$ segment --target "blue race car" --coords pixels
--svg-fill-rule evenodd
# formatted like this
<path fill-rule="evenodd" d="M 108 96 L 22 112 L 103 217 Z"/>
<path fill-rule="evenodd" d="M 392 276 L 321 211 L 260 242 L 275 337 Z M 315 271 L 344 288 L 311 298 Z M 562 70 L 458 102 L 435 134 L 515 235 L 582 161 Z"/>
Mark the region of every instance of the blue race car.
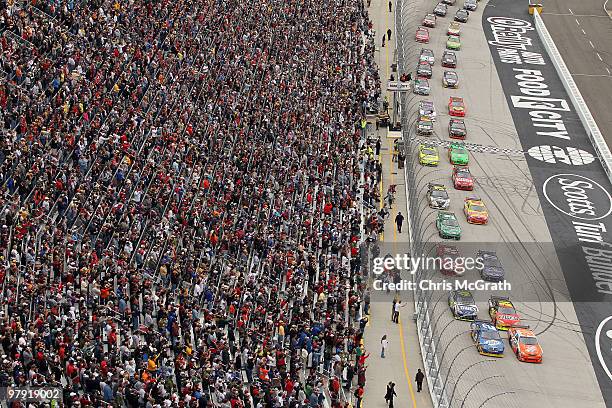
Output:
<path fill-rule="evenodd" d="M 497 357 L 503 357 L 504 349 L 504 343 L 496 327 L 488 322 L 478 320 L 471 323 L 470 327 L 471 331 L 471 336 L 477 348 L 478 352 L 482 355 Z"/>

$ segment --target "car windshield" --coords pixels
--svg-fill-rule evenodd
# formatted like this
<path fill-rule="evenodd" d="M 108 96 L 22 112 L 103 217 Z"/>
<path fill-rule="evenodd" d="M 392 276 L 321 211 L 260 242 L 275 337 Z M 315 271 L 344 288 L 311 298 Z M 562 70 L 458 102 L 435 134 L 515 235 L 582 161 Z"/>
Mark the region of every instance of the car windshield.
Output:
<path fill-rule="evenodd" d="M 501 264 L 496 256 L 489 255 L 485 255 L 484 258 L 484 264 L 490 267 L 501 267 Z"/>
<path fill-rule="evenodd" d="M 455 147 L 454 149 L 454 153 L 458 155 L 465 155 L 467 154 L 467 150 L 465 148 L 461 147 Z"/>
<path fill-rule="evenodd" d="M 452 227 L 458 226 L 458 222 L 454 219 L 450 218 L 447 218 L 442 221 L 442 222 L 444 225 Z"/>
<path fill-rule="evenodd" d="M 474 304 L 474 300 L 471 294 L 467 293 L 459 293 L 456 295 L 456 299 L 457 303 L 465 305 L 472 304 Z"/>
<path fill-rule="evenodd" d="M 537 339 L 534 337 L 520 337 L 520 341 L 522 344 L 529 345 L 538 345 Z"/>
<path fill-rule="evenodd" d="M 481 335 L 479 336 L 483 339 L 488 340 L 499 340 L 500 338 L 500 336 L 498 332 L 496 331 L 491 331 L 481 331 Z"/>
<path fill-rule="evenodd" d="M 457 77 L 456 73 L 452 72 L 446 72 L 445 75 L 447 79 L 451 79 L 452 80 L 457 78 Z"/>
<path fill-rule="evenodd" d="M 453 42 L 459 42 L 459 39 L 456 37 L 450 36 L 452 37 L 449 37 L 448 41 Z"/>
<path fill-rule="evenodd" d="M 453 122 L 451 125 L 451 127 L 455 130 L 463 130 L 465 129 L 465 125 L 463 123 L 459 122 Z"/>
<path fill-rule="evenodd" d="M 452 104 L 453 107 L 463 107 L 463 103 L 459 101 L 453 101 Z"/>
<path fill-rule="evenodd" d="M 432 122 L 430 121 L 420 121 L 419 124 L 422 127 L 426 127 L 428 128 L 433 126 Z M 427 154 L 430 154 L 428 153 L 434 150 L 431 150 L 423 149 L 423 152 Z"/>
<path fill-rule="evenodd" d="M 484 206 L 480 205 L 478 205 L 472 204 L 470 208 L 471 208 L 472 211 L 479 212 L 485 212 L 486 210 Z"/>
<path fill-rule="evenodd" d="M 504 306 L 499 306 L 498 309 L 498 313 L 503 314 L 508 314 L 513 315 L 511 314 L 516 314 L 516 310 L 512 307 Z"/>
<path fill-rule="evenodd" d="M 447 198 L 448 196 L 447 192 L 443 190 L 432 190 L 431 192 L 431 196 L 437 198 Z"/>
<path fill-rule="evenodd" d="M 458 170 L 456 174 L 457 174 L 457 177 L 466 178 L 470 178 L 471 175 L 470 175 L 469 171 L 465 170 Z"/>
<path fill-rule="evenodd" d="M 426 148 L 422 150 L 425 155 L 428 155 L 437 156 L 437 151 L 431 148 Z"/>

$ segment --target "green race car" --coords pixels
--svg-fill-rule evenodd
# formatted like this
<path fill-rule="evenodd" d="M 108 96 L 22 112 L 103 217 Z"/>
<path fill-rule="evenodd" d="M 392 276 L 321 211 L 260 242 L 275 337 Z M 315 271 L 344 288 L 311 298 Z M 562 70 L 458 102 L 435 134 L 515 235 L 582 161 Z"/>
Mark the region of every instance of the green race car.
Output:
<path fill-rule="evenodd" d="M 460 37 L 455 35 L 449 35 L 447 39 L 446 46 L 447 49 L 452 50 L 460 50 L 461 46 L 461 44 Z"/>
<path fill-rule="evenodd" d="M 444 239 L 452 239 L 459 240 L 461 236 L 461 228 L 454 213 L 447 211 L 438 211 L 436 221 L 436 226 L 438 230 L 440 237 Z"/>
<path fill-rule="evenodd" d="M 429 145 L 423 144 L 419 144 L 419 163 L 424 166 L 437 166 L 439 163 L 439 156 L 438 152 L 437 147 Z"/>
<path fill-rule="evenodd" d="M 451 143 L 448 152 L 450 164 L 457 165 L 467 166 L 469 161 L 469 157 L 468 152 L 464 145 L 461 143 Z"/>

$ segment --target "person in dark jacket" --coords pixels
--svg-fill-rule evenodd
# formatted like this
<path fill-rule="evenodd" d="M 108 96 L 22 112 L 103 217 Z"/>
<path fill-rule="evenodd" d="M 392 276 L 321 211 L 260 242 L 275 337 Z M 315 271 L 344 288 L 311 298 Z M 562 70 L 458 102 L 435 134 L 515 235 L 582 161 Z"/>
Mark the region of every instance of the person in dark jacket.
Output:
<path fill-rule="evenodd" d="M 385 395 L 385 399 L 389 407 L 389 408 L 393 408 L 394 406 L 394 397 L 397 396 L 397 395 L 394 388 L 395 387 L 395 383 L 391 382 L 389 382 L 387 386 L 386 394 Z"/>
<path fill-rule="evenodd" d="M 421 369 L 418 369 L 418 371 L 416 375 L 415 380 L 417 384 L 417 392 L 421 392 L 424 378 L 424 374 L 422 373 Z"/>

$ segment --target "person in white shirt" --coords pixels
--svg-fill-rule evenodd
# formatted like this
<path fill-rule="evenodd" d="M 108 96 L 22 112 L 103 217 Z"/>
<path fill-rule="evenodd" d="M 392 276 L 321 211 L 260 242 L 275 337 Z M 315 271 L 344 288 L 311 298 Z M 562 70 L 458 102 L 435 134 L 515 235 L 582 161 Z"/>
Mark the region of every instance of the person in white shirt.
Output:
<path fill-rule="evenodd" d="M 388 347 L 389 341 L 388 343 L 387 336 L 386 334 L 382 336 L 381 343 L 381 358 L 385 358 L 385 353 Z"/>

